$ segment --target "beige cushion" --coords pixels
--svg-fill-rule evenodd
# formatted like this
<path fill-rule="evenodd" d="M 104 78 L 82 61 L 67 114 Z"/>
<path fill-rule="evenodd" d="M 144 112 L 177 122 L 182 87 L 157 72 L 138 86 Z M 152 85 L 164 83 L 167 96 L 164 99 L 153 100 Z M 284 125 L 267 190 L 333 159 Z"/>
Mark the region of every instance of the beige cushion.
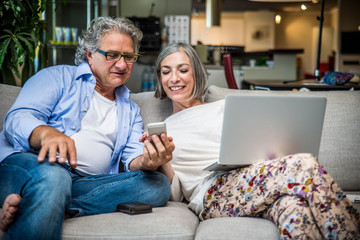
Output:
<path fill-rule="evenodd" d="M 143 124 L 145 128 L 148 123 L 155 122 L 164 121 L 167 117 L 171 115 L 172 111 L 172 104 L 170 100 L 166 98 L 161 100 L 157 98 L 154 97 L 154 92 L 152 91 L 153 92 L 132 93 L 130 99 L 137 103 L 141 110 L 140 111 L 141 115 L 143 119 Z"/>
<path fill-rule="evenodd" d="M 136 215 L 130 215 L 118 212 L 114 213 L 104 214 L 89 216 L 67 219 L 64 223 L 63 228 L 62 239 L 94 239 L 98 240 L 103 239 L 194 239 L 194 235 L 199 222 L 198 218 L 192 211 L 188 209 L 186 204 L 177 202 L 168 202 L 167 207 L 154 208 L 152 213 Z"/>
<path fill-rule="evenodd" d="M 195 240 L 201 240 L 205 239 L 209 240 L 212 239 L 217 240 L 224 239 L 228 240 L 232 239 L 237 240 L 265 240 L 279 240 L 279 233 L 274 223 L 268 220 L 262 218 L 248 217 L 240 217 L 238 218 L 228 217 L 221 218 L 209 219 L 205 221 L 201 222 L 197 229 Z"/>
<path fill-rule="evenodd" d="M 21 89 L 20 87 L 13 86 L 4 84 L 0 84 L 0 105 L 1 103 L 0 110 L 0 131 L 2 128 L 4 119 L 6 114 L 10 108 L 13 104 L 19 93 Z"/>

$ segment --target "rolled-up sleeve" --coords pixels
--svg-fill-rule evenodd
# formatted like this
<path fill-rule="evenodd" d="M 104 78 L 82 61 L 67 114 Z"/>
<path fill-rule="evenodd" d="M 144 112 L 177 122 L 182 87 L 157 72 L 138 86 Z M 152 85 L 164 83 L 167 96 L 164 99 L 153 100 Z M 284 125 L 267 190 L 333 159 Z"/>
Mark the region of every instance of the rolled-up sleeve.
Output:
<path fill-rule="evenodd" d="M 16 151 L 30 150 L 31 148 L 28 141 L 31 134 L 36 127 L 47 124 L 47 120 L 50 115 L 53 108 L 57 101 L 59 94 L 56 87 L 56 82 L 48 71 L 41 71 L 28 80 L 20 92 L 18 97 L 14 104 L 9 111 L 4 120 L 5 137 L 14 147 Z M 44 91 L 44 86 L 46 86 L 46 91 Z"/>
<path fill-rule="evenodd" d="M 142 136 L 143 132 L 143 123 L 142 118 L 140 114 L 140 108 L 133 102 L 131 102 L 132 114 L 132 118 L 134 120 L 130 123 L 128 140 L 122 154 L 122 160 L 124 167 L 124 171 L 128 172 L 129 170 L 130 172 L 129 166 L 130 162 L 137 157 L 142 155 L 143 153 L 143 149 L 144 145 L 141 141 L 140 143 L 139 140 Z"/>

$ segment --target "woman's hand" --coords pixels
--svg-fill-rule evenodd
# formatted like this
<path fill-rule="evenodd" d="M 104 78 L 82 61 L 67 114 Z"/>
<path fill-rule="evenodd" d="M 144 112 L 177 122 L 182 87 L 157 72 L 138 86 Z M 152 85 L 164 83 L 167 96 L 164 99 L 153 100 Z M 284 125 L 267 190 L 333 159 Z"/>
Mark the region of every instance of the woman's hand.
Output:
<path fill-rule="evenodd" d="M 172 153 L 175 148 L 172 137 L 167 137 L 166 133 L 162 133 L 160 137 L 156 135 L 151 136 L 152 143 L 147 134 L 148 133 L 144 133 L 141 139 L 139 139 L 140 142 L 144 142 L 144 151 L 143 155 L 136 158 L 131 162 L 129 167 L 131 171 L 138 170 L 150 170 L 154 171 L 164 164 L 168 163 L 172 158 Z"/>

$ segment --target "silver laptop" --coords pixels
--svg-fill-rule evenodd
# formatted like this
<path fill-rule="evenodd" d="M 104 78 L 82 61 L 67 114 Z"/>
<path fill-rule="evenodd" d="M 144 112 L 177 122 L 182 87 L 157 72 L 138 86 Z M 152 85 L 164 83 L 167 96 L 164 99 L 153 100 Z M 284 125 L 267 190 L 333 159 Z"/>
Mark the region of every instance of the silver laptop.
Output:
<path fill-rule="evenodd" d="M 225 99 L 224 117 L 222 129 L 221 143 L 219 160 L 214 164 L 207 167 L 203 170 L 212 171 L 220 171 L 233 169 L 250 165 L 259 161 L 281 157 L 286 155 L 298 153 L 311 153 L 318 156 L 319 150 L 326 104 L 326 98 L 322 97 L 286 96 L 253 96 L 227 95 Z"/>

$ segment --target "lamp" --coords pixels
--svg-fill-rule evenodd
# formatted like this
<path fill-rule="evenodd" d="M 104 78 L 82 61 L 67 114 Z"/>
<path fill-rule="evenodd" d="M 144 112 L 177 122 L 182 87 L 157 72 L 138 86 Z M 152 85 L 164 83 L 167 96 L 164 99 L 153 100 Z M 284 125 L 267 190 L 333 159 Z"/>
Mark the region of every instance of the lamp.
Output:
<path fill-rule="evenodd" d="M 320 17 L 316 18 L 319 20 L 319 33 L 318 42 L 317 57 L 315 73 L 316 80 L 319 81 L 320 81 L 319 71 L 320 61 L 321 48 L 322 34 L 323 16 L 324 8 L 324 4 L 325 0 L 322 0 L 321 3 Z"/>
<path fill-rule="evenodd" d="M 277 14 L 275 17 L 275 22 L 276 24 L 280 24 L 281 20 L 281 15 Z"/>
<path fill-rule="evenodd" d="M 249 1 L 260 2 L 308 2 L 311 0 L 251 0 Z"/>
<path fill-rule="evenodd" d="M 213 26 L 220 26 L 220 18 L 222 7 L 222 0 L 206 0 L 206 26 L 209 28 Z"/>

